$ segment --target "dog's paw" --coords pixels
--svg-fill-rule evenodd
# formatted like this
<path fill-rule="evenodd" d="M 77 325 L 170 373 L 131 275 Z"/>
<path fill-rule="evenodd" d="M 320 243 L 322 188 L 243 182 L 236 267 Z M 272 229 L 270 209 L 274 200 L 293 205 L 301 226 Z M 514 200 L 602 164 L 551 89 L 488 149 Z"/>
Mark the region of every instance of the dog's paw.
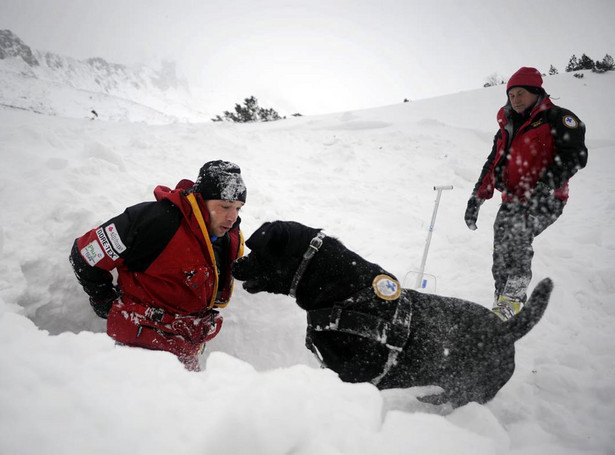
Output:
<path fill-rule="evenodd" d="M 417 398 L 420 402 L 437 406 L 445 404 L 450 402 L 450 398 L 444 393 L 436 394 L 418 397 Z"/>
<path fill-rule="evenodd" d="M 423 387 L 416 387 L 382 390 L 381 393 L 384 401 L 383 410 L 385 413 L 394 410 L 411 413 L 416 412 L 420 412 L 443 415 L 449 414 L 453 409 L 450 403 L 446 402 L 441 405 L 424 402 L 422 398 L 425 394 L 429 394 L 425 398 L 437 397 L 445 391 L 437 386 L 425 386 Z"/>

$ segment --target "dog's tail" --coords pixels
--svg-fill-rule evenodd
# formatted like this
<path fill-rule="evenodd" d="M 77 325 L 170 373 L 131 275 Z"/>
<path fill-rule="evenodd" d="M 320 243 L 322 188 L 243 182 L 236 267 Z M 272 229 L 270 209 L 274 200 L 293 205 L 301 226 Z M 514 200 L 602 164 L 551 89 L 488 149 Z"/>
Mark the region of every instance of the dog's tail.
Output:
<path fill-rule="evenodd" d="M 546 278 L 539 282 L 533 291 L 528 301 L 520 312 L 510 319 L 502 323 L 500 327 L 502 331 L 501 336 L 507 341 L 513 343 L 527 334 L 539 321 L 546 310 L 553 287 L 553 283 L 550 278 Z"/>

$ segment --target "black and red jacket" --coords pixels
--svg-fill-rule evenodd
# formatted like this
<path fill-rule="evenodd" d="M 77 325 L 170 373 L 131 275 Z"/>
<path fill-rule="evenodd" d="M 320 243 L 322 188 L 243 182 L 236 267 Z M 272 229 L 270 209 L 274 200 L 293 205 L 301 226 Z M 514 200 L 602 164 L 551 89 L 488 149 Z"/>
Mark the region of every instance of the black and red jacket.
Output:
<path fill-rule="evenodd" d="M 498 111 L 497 118 L 500 128 L 495 137 L 492 149 L 474 189 L 474 196 L 483 200 L 492 198 L 495 189 L 502 191 L 502 201 L 524 200 L 528 198 L 537 182 L 541 182 L 554 190 L 553 195 L 565 202 L 568 198 L 568 181 L 577 171 L 586 166 L 588 153 L 584 143 L 585 125 L 570 111 L 553 104 L 548 95 L 544 95 L 525 116 L 515 113 L 509 102 Z"/>
<path fill-rule="evenodd" d="M 209 213 L 200 194 L 187 191 L 193 183 L 184 179 L 175 190 L 159 185 L 154 191 L 156 202 L 145 202 L 128 208 L 120 215 L 91 230 L 75 241 L 71 257 L 76 274 L 85 291 L 93 298 L 107 294 L 112 286 L 111 270 L 116 269 L 118 274 L 117 282 L 122 294 L 122 300 L 160 309 L 172 314 L 183 315 L 200 315 L 215 307 L 224 307 L 229 302 L 233 288 L 233 279 L 231 273 L 231 263 L 243 254 L 243 238 L 239 227 L 240 218 L 228 233 L 213 243 L 198 221 L 198 211 L 207 225 Z M 224 252 L 217 263 L 214 249 Z M 198 210 L 192 206 L 197 203 Z"/>

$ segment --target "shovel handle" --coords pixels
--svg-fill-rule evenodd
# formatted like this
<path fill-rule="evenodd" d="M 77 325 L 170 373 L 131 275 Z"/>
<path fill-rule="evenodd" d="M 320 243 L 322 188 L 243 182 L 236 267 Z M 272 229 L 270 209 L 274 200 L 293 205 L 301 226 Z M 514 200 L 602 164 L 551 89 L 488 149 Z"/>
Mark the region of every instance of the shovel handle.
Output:
<path fill-rule="evenodd" d="M 433 213 L 428 233 L 424 251 L 421 263 L 420 269 L 415 285 L 415 289 L 420 289 L 422 286 L 424 272 L 429 248 L 432 234 L 435 224 L 441 193 L 444 190 L 452 190 L 454 186 L 450 185 L 446 185 L 442 186 L 434 186 L 434 188 L 437 192 L 436 200 L 435 200 Z"/>

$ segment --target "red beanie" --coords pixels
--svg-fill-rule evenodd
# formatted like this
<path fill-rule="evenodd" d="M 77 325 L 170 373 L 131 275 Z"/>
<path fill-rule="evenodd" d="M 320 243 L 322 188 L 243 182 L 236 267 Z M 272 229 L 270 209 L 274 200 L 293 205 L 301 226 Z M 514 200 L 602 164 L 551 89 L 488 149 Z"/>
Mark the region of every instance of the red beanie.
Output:
<path fill-rule="evenodd" d="M 508 92 L 511 88 L 519 86 L 528 87 L 534 87 L 542 90 L 542 84 L 543 80 L 541 75 L 539 71 L 535 68 L 529 67 L 522 67 L 510 77 L 509 81 L 508 81 L 506 90 L 508 94 Z"/>

